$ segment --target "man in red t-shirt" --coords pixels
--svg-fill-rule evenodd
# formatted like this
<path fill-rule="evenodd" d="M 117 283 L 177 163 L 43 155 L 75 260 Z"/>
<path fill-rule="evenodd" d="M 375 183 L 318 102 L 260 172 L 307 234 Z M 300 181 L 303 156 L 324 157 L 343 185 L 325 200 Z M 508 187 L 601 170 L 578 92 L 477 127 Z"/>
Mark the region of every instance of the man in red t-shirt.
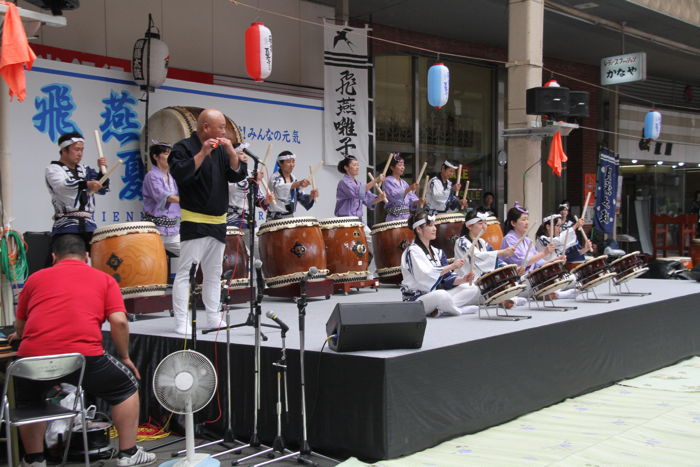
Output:
<path fill-rule="evenodd" d="M 146 452 L 136 444 L 139 410 L 138 383 L 139 373 L 129 356 L 129 331 L 125 307 L 118 284 L 111 276 L 88 265 L 86 247 L 82 237 L 72 234 L 54 237 L 52 248 L 53 267 L 40 270 L 29 277 L 20 295 L 15 324 L 16 331 L 9 339 L 22 338 L 17 355 L 21 357 L 49 355 L 75 352 L 86 356 L 86 366 L 82 385 L 87 393 L 101 398 L 112 405 L 112 417 L 119 434 L 119 447 L 118 466 L 142 466 L 154 463 L 157 455 Z M 45 466 L 43 443 L 46 423 L 20 426 L 19 430 L 26 453 L 24 463 L 31 466 Z M 47 390 L 57 382 L 39 384 L 17 377 L 16 386 L 16 405 L 34 405 L 43 399 Z M 118 354 L 118 359 L 104 352 L 101 328 L 105 320 L 109 321 L 111 335 Z"/>

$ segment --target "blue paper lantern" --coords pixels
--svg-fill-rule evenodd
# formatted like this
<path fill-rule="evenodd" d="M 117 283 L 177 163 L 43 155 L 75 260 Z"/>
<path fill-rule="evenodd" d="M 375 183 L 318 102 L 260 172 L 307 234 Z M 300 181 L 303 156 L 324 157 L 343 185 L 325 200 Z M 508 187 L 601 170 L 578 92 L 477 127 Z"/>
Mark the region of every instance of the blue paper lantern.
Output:
<path fill-rule="evenodd" d="M 646 115 L 644 121 L 644 138 L 656 140 L 660 136 L 661 124 L 661 114 L 655 110 L 650 110 Z"/>
<path fill-rule="evenodd" d="M 428 73 L 427 88 L 428 86 L 428 101 L 431 106 L 439 109 L 447 103 L 449 95 L 449 69 L 442 63 L 437 63 L 429 68 Z"/>

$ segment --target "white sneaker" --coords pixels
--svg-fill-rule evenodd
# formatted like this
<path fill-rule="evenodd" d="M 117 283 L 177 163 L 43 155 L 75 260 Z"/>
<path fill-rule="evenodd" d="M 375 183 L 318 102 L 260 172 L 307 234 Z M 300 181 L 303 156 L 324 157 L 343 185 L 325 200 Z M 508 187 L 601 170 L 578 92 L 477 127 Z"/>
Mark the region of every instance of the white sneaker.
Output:
<path fill-rule="evenodd" d="M 137 452 L 131 456 L 119 457 L 117 461 L 117 466 L 143 466 L 150 465 L 156 462 L 157 454 L 145 452 L 142 446 L 137 446 Z"/>

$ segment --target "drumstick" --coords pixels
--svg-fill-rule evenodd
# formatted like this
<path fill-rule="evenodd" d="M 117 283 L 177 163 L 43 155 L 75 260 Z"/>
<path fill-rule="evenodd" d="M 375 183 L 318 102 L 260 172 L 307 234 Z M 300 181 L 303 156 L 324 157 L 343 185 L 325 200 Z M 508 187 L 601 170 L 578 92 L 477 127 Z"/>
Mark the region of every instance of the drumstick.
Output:
<path fill-rule="evenodd" d="M 111 167 L 99 180 L 99 184 L 103 184 L 116 169 L 118 166 L 124 162 L 120 159 L 119 158 L 113 167 Z"/>
<path fill-rule="evenodd" d="M 521 267 L 525 267 L 526 266 L 529 254 L 530 251 L 534 242 L 531 242 L 529 245 L 525 255 L 521 264 Z"/>
<path fill-rule="evenodd" d="M 462 164 L 459 164 L 458 169 L 457 179 L 456 184 L 459 185 L 461 181 L 462 167 L 463 167 Z"/>
<path fill-rule="evenodd" d="M 271 152 L 272 148 L 272 143 L 269 143 L 265 154 L 263 159 L 262 162 L 263 167 L 266 167 L 266 163 L 269 156 Z"/>
<path fill-rule="evenodd" d="M 268 187 L 263 177 L 260 181 L 265 189 L 267 193 L 271 193 L 273 197 L 272 202 L 272 204 L 276 205 L 277 203 L 274 194 Z"/>
<path fill-rule="evenodd" d="M 584 238 L 585 242 L 588 242 L 588 239 L 586 234 L 582 226 L 578 228 L 580 229 L 579 230 L 582 234 Z M 578 223 L 578 217 L 576 216 L 574 216 L 574 218 Z"/>
<path fill-rule="evenodd" d="M 427 162 L 424 162 L 420 171 L 418 177 L 416 177 L 416 183 L 419 183 L 420 181 L 421 180 L 426 168 L 427 168 Z"/>
<path fill-rule="evenodd" d="M 430 176 L 428 175 L 426 175 L 425 180 L 423 187 L 422 194 L 423 192 L 422 198 L 425 198 L 427 193 L 429 181 L 430 181 Z"/>
<path fill-rule="evenodd" d="M 591 194 L 591 192 L 588 192 L 586 196 L 585 202 L 584 205 L 582 212 L 582 216 L 580 216 L 584 219 L 586 218 L 585 215 L 587 211 L 589 201 Z"/>
<path fill-rule="evenodd" d="M 553 243 L 554 232 L 553 227 L 554 229 L 554 218 L 553 216 L 550 220 L 550 231 L 549 242 L 552 243 Z"/>
<path fill-rule="evenodd" d="M 389 153 L 384 169 L 382 173 L 385 176 L 385 178 L 388 171 L 389 167 L 394 155 L 394 153 Z M 382 182 L 378 182 L 376 186 L 380 186 Z"/>
<path fill-rule="evenodd" d="M 464 192 L 462 199 L 462 200 L 466 200 L 467 198 L 468 191 L 470 182 L 471 181 L 467 180 Z"/>
<path fill-rule="evenodd" d="M 100 131 L 97 129 L 94 130 L 98 153 L 98 157 L 100 158 L 104 158 L 103 149 L 102 150 Z M 106 170 L 107 169 L 103 166 L 99 166 L 100 173 L 105 176 Z"/>
<path fill-rule="evenodd" d="M 527 230 L 525 234 L 521 237 L 520 238 L 514 246 L 514 248 L 518 249 L 517 248 L 523 240 L 527 237 L 534 227 L 534 225 Z"/>
<path fill-rule="evenodd" d="M 316 190 L 315 178 L 314 177 L 314 171 L 313 166 L 309 166 L 309 170 L 312 187 L 312 190 Z"/>
<path fill-rule="evenodd" d="M 374 185 L 375 186 L 379 194 L 381 195 L 383 192 L 380 187 L 378 183 Z M 374 179 L 373 175 L 369 172 L 367 174 L 370 181 L 370 182 L 374 180 Z"/>
<path fill-rule="evenodd" d="M 469 254 L 469 265 L 468 274 L 472 272 L 473 266 L 474 251 L 476 243 L 478 243 L 481 236 L 485 231 L 486 230 L 482 230 L 477 236 L 475 240 L 472 243 Z"/>

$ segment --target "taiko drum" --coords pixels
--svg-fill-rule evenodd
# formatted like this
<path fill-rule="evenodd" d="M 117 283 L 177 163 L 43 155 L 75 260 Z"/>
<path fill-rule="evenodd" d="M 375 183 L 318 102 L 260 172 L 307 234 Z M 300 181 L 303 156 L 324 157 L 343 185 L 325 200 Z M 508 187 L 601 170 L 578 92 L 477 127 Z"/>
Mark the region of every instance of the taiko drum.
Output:
<path fill-rule="evenodd" d="M 99 228 L 94 232 L 91 242 L 91 258 L 92 266 L 112 276 L 120 286 L 124 298 L 128 298 L 163 295 L 167 287 L 167 260 L 165 250 L 159 232 L 152 222 L 132 222 L 115 224 Z"/>
<path fill-rule="evenodd" d="M 489 217 L 486 221 L 487 226 L 486 229 L 481 237 L 484 240 L 495 250 L 500 250 L 503 237 L 503 233 L 500 221 L 495 217 Z"/>
<path fill-rule="evenodd" d="M 411 243 L 414 239 L 414 234 L 407 224 L 407 220 L 404 219 L 376 224 L 372 227 L 371 232 L 377 276 L 381 283 L 392 284 L 398 284 L 402 281 L 401 264 L 401 257 L 403 252 Z"/>
<path fill-rule="evenodd" d="M 444 252 L 448 260 L 452 260 L 454 257 L 454 246 L 456 241 L 460 236 L 461 230 L 464 224 L 465 216 L 459 213 L 450 213 L 446 214 L 441 214 L 437 216 L 435 221 L 436 227 L 436 238 L 432 243 Z"/>
<path fill-rule="evenodd" d="M 232 271 L 230 283 L 230 288 L 238 288 L 247 287 L 249 283 L 248 267 L 249 257 L 247 247 L 245 244 L 243 232 L 239 229 L 228 225 L 227 229 L 226 244 L 224 253 L 222 274 L 225 275 L 228 271 Z"/>
<path fill-rule="evenodd" d="M 364 225 L 358 217 L 335 217 L 320 220 L 320 226 L 325 246 L 327 265 L 329 272 L 328 278 L 338 282 L 344 282 L 364 280 L 368 277 L 369 254 L 366 236 L 364 230 Z"/>

